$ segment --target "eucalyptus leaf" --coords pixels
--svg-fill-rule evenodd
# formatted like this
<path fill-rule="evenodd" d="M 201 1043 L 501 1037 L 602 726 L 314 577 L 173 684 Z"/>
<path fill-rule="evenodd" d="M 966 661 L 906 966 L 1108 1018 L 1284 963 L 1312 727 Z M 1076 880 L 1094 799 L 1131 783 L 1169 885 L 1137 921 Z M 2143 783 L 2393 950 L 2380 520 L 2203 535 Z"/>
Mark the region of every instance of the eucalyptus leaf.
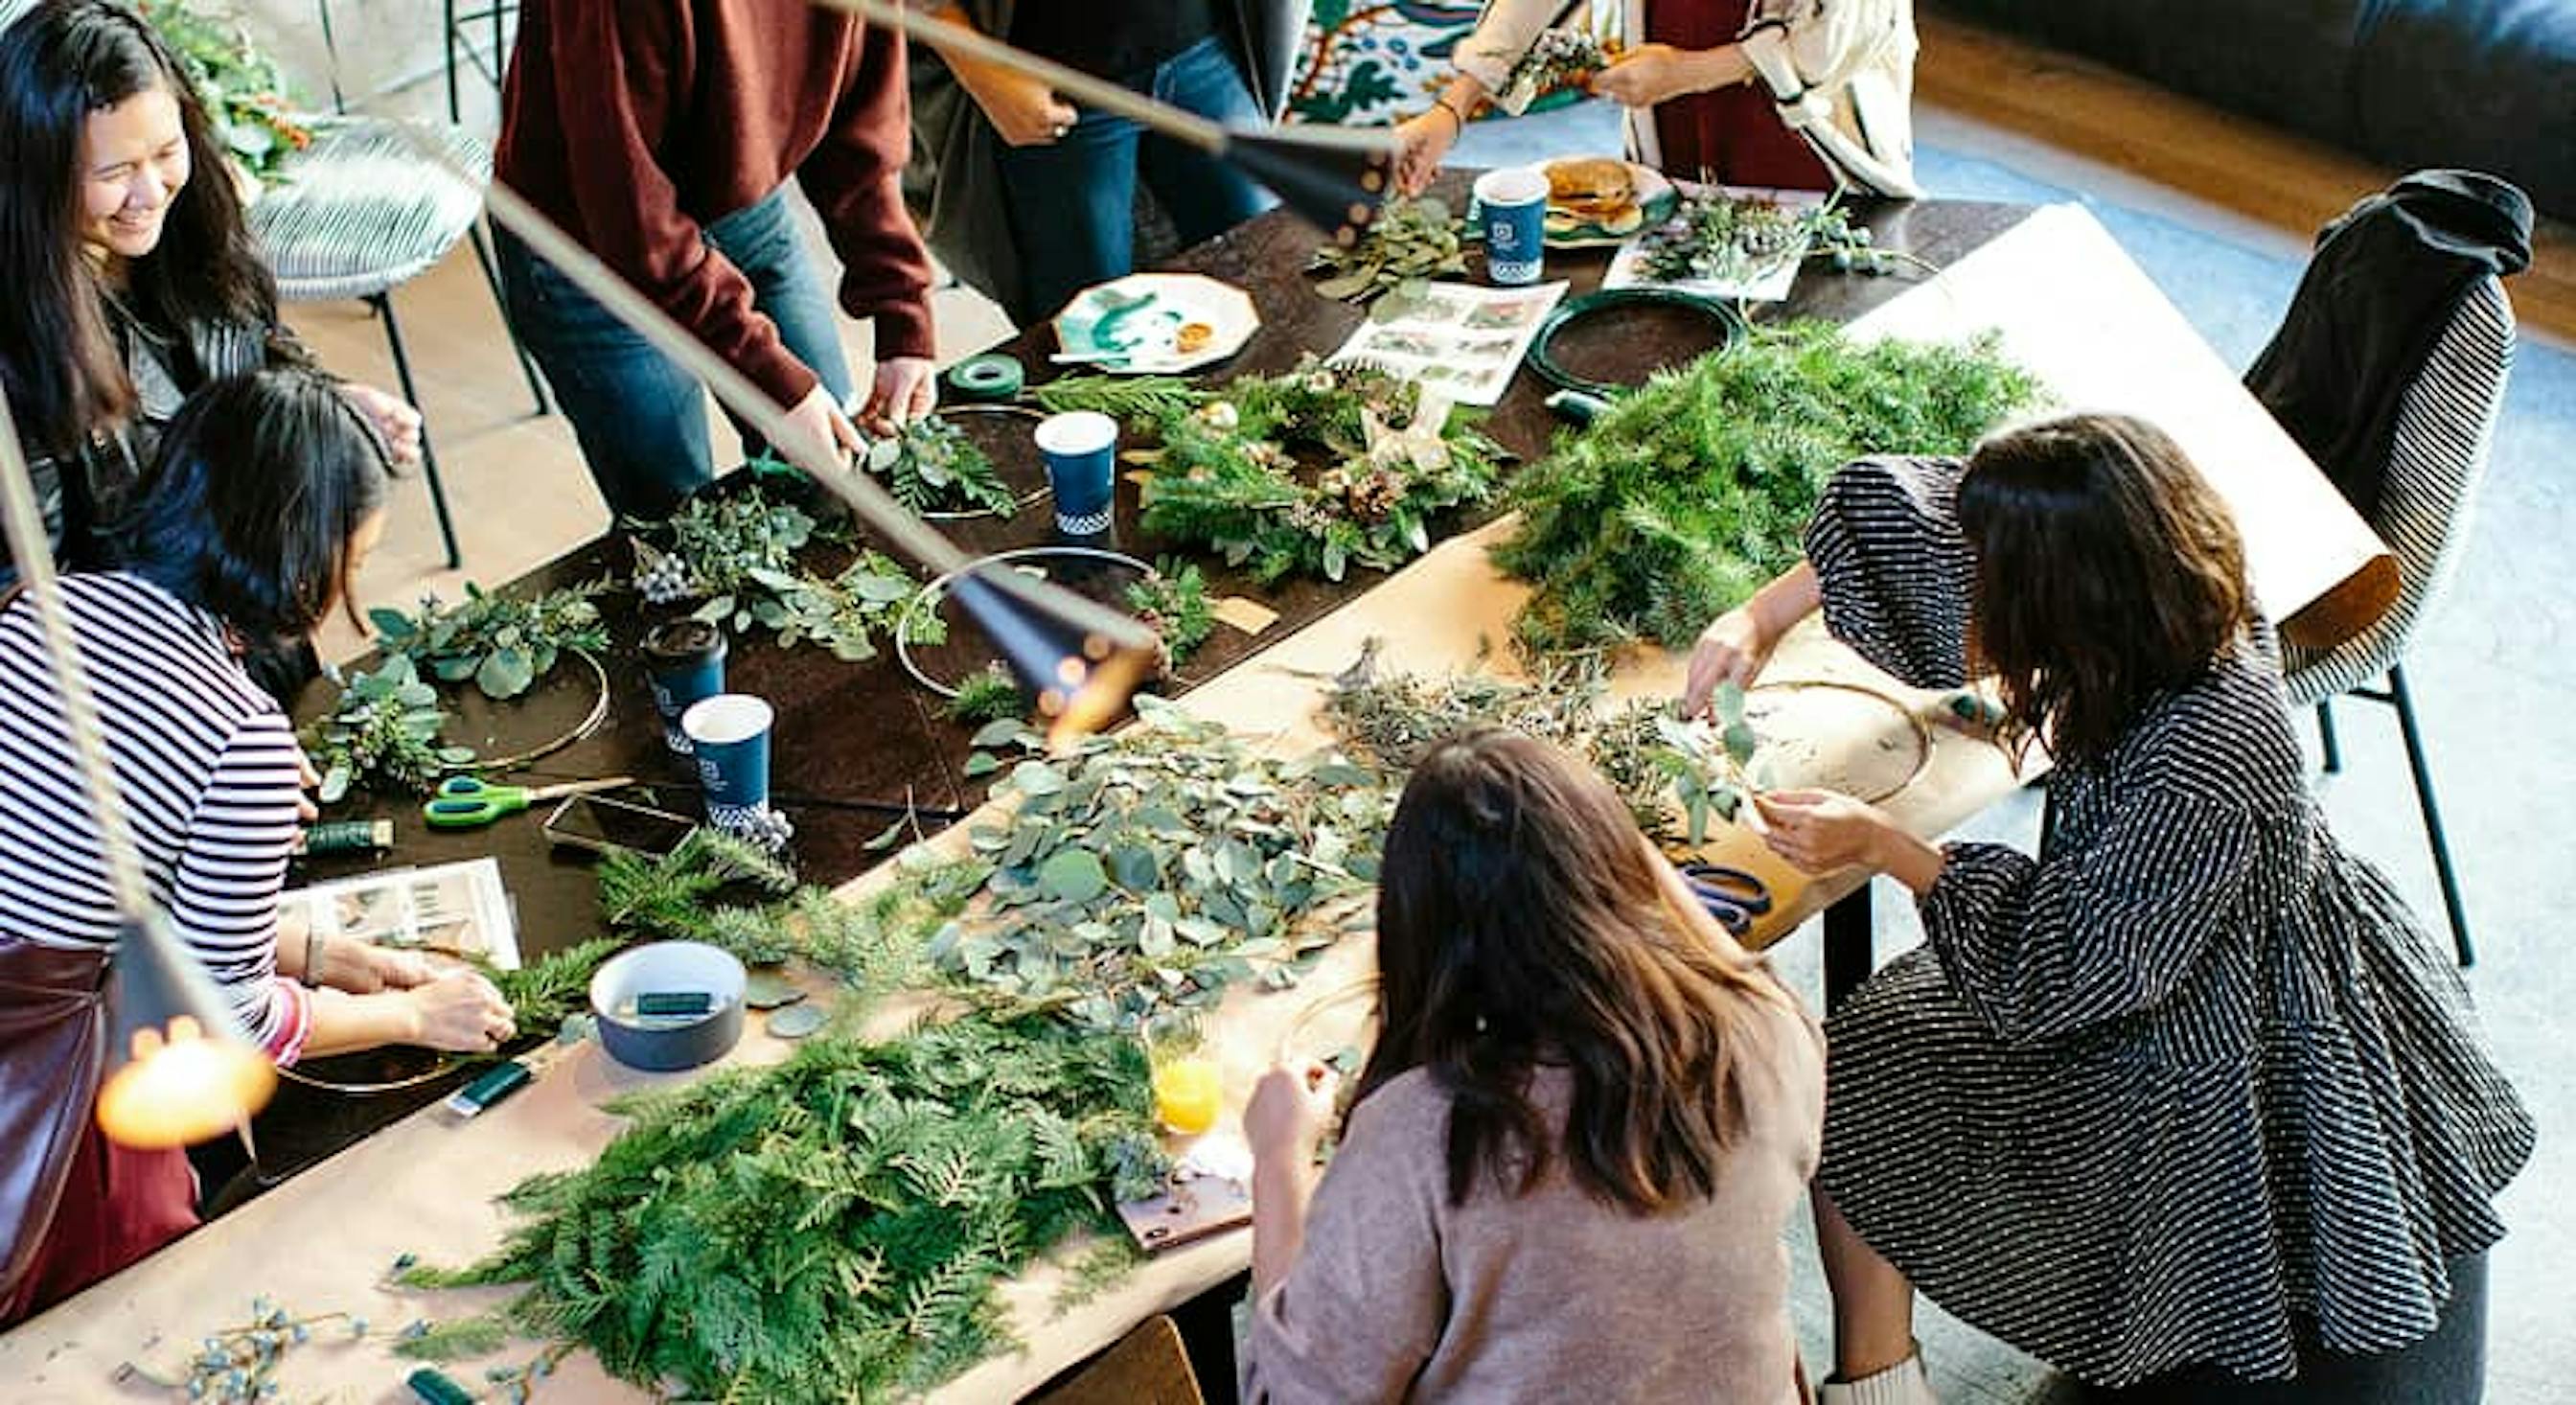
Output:
<path fill-rule="evenodd" d="M 1099 896 L 1109 885 L 1109 877 L 1098 857 L 1084 850 L 1063 850 L 1050 858 L 1039 868 L 1039 884 L 1052 897 L 1061 902 L 1086 903 Z"/>

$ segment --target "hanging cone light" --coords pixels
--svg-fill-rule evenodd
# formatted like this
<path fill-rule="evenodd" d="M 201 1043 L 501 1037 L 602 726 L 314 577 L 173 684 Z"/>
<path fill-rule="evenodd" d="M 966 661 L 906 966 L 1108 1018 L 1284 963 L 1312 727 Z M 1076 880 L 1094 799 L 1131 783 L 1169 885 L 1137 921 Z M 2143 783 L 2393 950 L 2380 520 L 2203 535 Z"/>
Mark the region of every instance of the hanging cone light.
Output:
<path fill-rule="evenodd" d="M 991 64 L 1041 81 L 1060 94 L 1083 105 L 1116 114 L 1233 165 L 1275 193 L 1285 205 L 1343 244 L 1350 244 L 1372 222 L 1389 191 L 1395 146 L 1388 133 L 1326 127 L 1227 126 L 1029 53 L 968 28 L 916 12 L 896 0 L 812 0 L 817 6 L 857 15 L 872 24 L 901 31 L 913 41 L 951 57 Z"/>
<path fill-rule="evenodd" d="M 109 885 L 123 925 L 109 960 L 111 1033 L 108 1071 L 95 1101 L 98 1124 L 113 1141 L 136 1148 L 163 1149 L 201 1141 L 243 1125 L 274 1093 L 276 1074 L 264 1051 L 251 1042 L 201 964 L 169 929 L 153 901 L 103 738 L 99 716 L 64 608 L 23 450 L 4 396 L 0 398 L 0 522 L 45 640 L 76 763 L 100 840 Z"/>

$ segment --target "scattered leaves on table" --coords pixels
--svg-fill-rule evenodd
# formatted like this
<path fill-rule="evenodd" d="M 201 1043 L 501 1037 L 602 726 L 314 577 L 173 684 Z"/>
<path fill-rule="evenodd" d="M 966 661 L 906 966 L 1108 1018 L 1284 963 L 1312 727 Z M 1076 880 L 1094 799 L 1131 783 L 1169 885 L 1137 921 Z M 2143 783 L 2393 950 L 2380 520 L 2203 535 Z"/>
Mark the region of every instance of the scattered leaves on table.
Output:
<path fill-rule="evenodd" d="M 1246 743 L 1159 700 L 1142 696 L 1138 724 L 1114 737 L 1092 737 L 1067 756 L 1026 758 L 1009 767 L 994 791 L 1014 808 L 968 833 L 977 863 L 951 878 L 938 899 L 955 910 L 937 923 L 925 952 L 930 966 L 965 990 L 1002 1008 L 1050 1008 L 1087 1030 L 1132 1028 L 1162 1010 L 1210 1006 L 1237 982 L 1290 985 L 1339 934 L 1325 910 L 1368 893 L 1393 796 L 1383 777 L 1332 752 L 1286 760 L 1256 755 Z M 900 882 L 888 897 L 904 901 Z"/>
<path fill-rule="evenodd" d="M 1366 303 L 1383 294 L 1418 288 L 1432 279 L 1467 272 L 1464 224 L 1440 198 L 1426 197 L 1387 200 L 1366 232 L 1349 247 L 1327 240 L 1313 256 L 1312 269 L 1324 275 L 1315 290 L 1325 298 Z"/>
<path fill-rule="evenodd" d="M 386 657 L 374 671 L 351 671 L 332 711 L 306 728 L 305 744 L 323 778 L 316 796 L 320 804 L 334 804 L 358 787 L 391 794 L 429 794 L 447 772 L 474 760 L 471 748 L 442 744 L 440 735 L 447 719 L 434 688 L 420 678 L 410 657 L 398 654 Z"/>
<path fill-rule="evenodd" d="M 650 604 L 698 602 L 691 614 L 741 636 L 753 630 L 771 631 L 786 648 L 809 642 L 848 661 L 862 661 L 876 656 L 879 636 L 891 633 L 918 586 L 901 565 L 879 551 L 859 550 L 835 574 L 823 575 L 806 559 L 815 548 L 847 546 L 847 529 L 838 521 L 826 524 L 792 502 L 775 501 L 757 484 L 733 488 L 692 497 L 665 523 L 634 526 L 635 586 Z M 920 611 L 909 622 L 911 643 L 932 645 L 944 639 L 945 626 L 934 611 Z"/>
<path fill-rule="evenodd" d="M 674 1381 L 693 1398 L 748 1400 L 869 1400 L 925 1390 L 1014 1342 L 995 1288 L 1056 1247 L 1085 1233 L 1120 1234 L 1110 1199 L 1152 1193 L 1167 1168 L 1153 1135 L 1145 1053 L 1133 1038 L 1079 1034 L 1040 1020 L 1009 1025 L 970 1017 L 874 1045 L 819 1034 L 775 1068 L 724 1070 L 692 1086 L 621 1104 L 634 1121 L 589 1167 L 526 1179 L 504 1201 L 521 1219 L 497 1253 L 460 1271 L 408 1270 L 410 1286 L 524 1285 L 494 1319 L 533 1336 L 588 1346 L 617 1377 L 653 1388 Z"/>
<path fill-rule="evenodd" d="M 1006 519 L 1015 513 L 1018 500 L 989 458 L 953 421 L 932 414 L 909 421 L 898 433 L 872 443 L 864 459 L 867 469 L 883 478 L 896 500 L 913 513 L 986 513 Z"/>
<path fill-rule="evenodd" d="M 610 641 L 595 600 L 610 587 L 604 579 L 530 596 L 488 591 L 468 581 L 463 602 L 448 604 L 429 594 L 414 613 L 382 606 L 368 612 L 383 654 L 408 656 L 427 677 L 447 684 L 471 680 L 486 696 L 502 701 L 520 696 L 549 674 L 566 649 L 601 654 Z"/>

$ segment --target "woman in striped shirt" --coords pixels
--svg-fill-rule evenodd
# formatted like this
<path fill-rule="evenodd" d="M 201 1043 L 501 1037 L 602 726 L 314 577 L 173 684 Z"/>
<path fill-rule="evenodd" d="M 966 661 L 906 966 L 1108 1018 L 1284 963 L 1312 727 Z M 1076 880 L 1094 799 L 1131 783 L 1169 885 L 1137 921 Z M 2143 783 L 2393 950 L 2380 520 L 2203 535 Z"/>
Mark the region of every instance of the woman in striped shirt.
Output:
<path fill-rule="evenodd" d="M 1829 1100 L 1817 1199 L 1821 1250 L 1834 1295 L 1838 1374 L 1826 1402 L 1928 1400 L 1910 1338 L 1915 1284 L 1955 1315 L 2097 1386 L 2151 1385 L 2197 1401 L 2296 1374 L 2308 1398 L 2474 1400 L 2473 1379 L 2432 1387 L 2408 1373 L 2460 1369 L 2454 1342 L 2478 1348 L 2484 1251 L 2504 1233 L 2492 1199 L 2531 1154 L 2533 1124 L 2481 1046 L 2460 977 L 2380 873 L 2336 844 L 2308 787 L 2270 629 L 2255 612 L 2228 510 L 2167 435 L 2125 416 L 2079 415 L 1991 439 L 1969 461 L 1862 460 L 1836 475 L 1807 534 L 1808 561 L 1711 626 L 1695 652 L 1686 704 L 1701 705 L 1720 679 L 1750 680 L 1786 628 L 1821 606 L 1832 633 L 1913 686 L 1951 688 L 1982 672 L 2000 682 L 2010 740 L 2042 740 L 2056 763 L 2039 855 L 1983 843 L 1926 844 L 1856 800 L 1807 791 L 1757 801 L 1773 848 L 1803 869 L 1887 872 L 1917 893 L 1928 945 L 1891 961 L 1830 1018 Z"/>
<path fill-rule="evenodd" d="M 353 944 L 278 943 L 277 906 L 309 772 L 284 715 L 240 666 L 249 649 L 307 635 L 347 597 L 349 581 L 383 530 L 386 459 L 381 438 L 331 380 L 304 370 L 272 370 L 214 384 L 192 399 L 176 421 L 123 529 L 123 571 L 63 578 L 61 592 L 97 698 L 105 739 L 153 891 L 178 935 L 210 971 L 244 1026 L 279 1061 L 396 1043 L 488 1051 L 513 1032 L 508 1008 L 488 982 L 469 971 L 437 976 L 416 958 Z M 95 823 L 83 804 L 53 671 L 30 603 L 0 610 L 0 1217 L 14 1217 L 0 1277 L 0 1323 L 116 1269 L 193 1224 L 193 1186 L 181 1152 L 138 1153 L 106 1144 L 88 1119 L 94 1085 L 62 1086 L 71 1033 L 93 1020 L 107 951 L 120 930 Z"/>

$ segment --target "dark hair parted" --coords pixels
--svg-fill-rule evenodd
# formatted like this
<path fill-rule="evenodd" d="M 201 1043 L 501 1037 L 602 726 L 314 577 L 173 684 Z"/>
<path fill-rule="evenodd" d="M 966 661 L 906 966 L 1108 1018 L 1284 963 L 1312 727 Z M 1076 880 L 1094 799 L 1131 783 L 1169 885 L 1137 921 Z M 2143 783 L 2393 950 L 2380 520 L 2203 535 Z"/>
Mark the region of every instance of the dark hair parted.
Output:
<path fill-rule="evenodd" d="M 1377 908 L 1382 1033 L 1359 1083 L 1358 1098 L 1419 1067 L 1451 1098 L 1446 1144 L 1450 1201 L 1461 1204 L 1484 1177 L 1511 1195 L 1529 1192 L 1562 1156 L 1570 1179 L 1598 1199 L 1646 1214 L 1713 1194 L 1723 1151 L 1743 1125 L 1742 1071 L 1770 1050 L 1767 1013 L 1791 1004 L 1757 961 L 1737 948 L 1695 907 L 1673 901 L 1678 888 L 1609 785 L 1564 752 L 1516 732 L 1483 729 L 1440 743 L 1413 770 L 1387 835 Z M 1544 1064 L 1570 1073 L 1571 1103 L 1561 1132 L 1530 1096 L 1532 1074 Z"/>
<path fill-rule="evenodd" d="M 390 465 L 380 436 L 330 379 L 303 369 L 275 369 L 217 381 L 191 396 L 163 439 L 159 455 L 142 480 L 119 533 L 120 565 L 224 620 L 250 641 L 286 639 L 309 633 L 335 605 L 351 601 L 352 538 L 385 501 Z"/>
<path fill-rule="evenodd" d="M 267 323 L 274 318 L 275 285 L 249 234 L 224 149 L 198 95 L 165 42 L 131 7 L 108 0 L 41 0 L 0 34 L 0 276 L 10 287 L 0 304 L 0 376 L 23 437 L 39 453 L 67 453 L 132 411 L 134 392 L 106 317 L 99 283 L 80 242 L 81 145 L 88 117 L 151 90 L 167 91 L 176 102 L 192 171 L 174 198 L 157 248 L 126 267 L 124 296 L 147 323 L 177 334 L 194 322 L 231 320 Z"/>
<path fill-rule="evenodd" d="M 1998 677 L 2012 727 L 2044 739 L 2058 761 L 2079 764 L 2105 757 L 2158 695 L 2198 678 L 2253 620 L 2242 543 L 2229 510 L 2171 437 L 2140 419 L 2114 414 L 2077 414 L 2012 431 L 1985 442 L 1971 457 L 1957 493 L 1958 518 L 1976 561 L 1970 632 L 1971 656 Z"/>

